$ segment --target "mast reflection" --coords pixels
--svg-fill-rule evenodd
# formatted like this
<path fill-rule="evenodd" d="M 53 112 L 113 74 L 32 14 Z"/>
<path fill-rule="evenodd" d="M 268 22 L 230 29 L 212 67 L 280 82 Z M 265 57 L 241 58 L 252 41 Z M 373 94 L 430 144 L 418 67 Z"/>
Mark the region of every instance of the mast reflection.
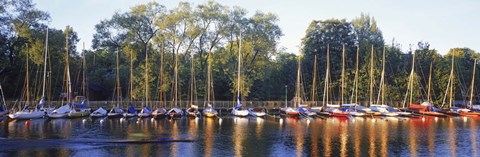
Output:
<path fill-rule="evenodd" d="M 472 156 L 477 156 L 478 152 L 477 154 L 477 140 L 476 136 L 477 132 L 477 128 L 476 123 L 477 123 L 476 119 L 471 118 L 470 122 L 469 120 L 470 128 L 469 126 L 470 131 L 470 135 L 472 151 Z"/>
<path fill-rule="evenodd" d="M 203 118 L 205 119 L 204 136 L 204 140 L 205 144 L 204 151 L 205 154 L 204 155 L 205 157 L 209 157 L 212 156 L 213 152 L 213 145 L 215 141 L 214 128 L 214 124 L 216 119 L 210 118 Z"/>
<path fill-rule="evenodd" d="M 234 146 L 234 152 L 235 156 L 243 156 L 243 147 L 245 133 L 248 122 L 248 119 L 244 118 L 236 117 L 234 117 L 233 135 L 232 135 Z"/>

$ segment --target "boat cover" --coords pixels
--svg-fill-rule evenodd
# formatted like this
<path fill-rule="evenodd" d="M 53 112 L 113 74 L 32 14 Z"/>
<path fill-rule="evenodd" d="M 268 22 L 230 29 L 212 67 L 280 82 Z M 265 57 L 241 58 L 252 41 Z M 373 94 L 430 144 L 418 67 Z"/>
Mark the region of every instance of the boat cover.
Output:
<path fill-rule="evenodd" d="M 136 110 L 135 109 L 131 104 L 128 108 L 128 112 L 131 113 L 136 113 Z"/>
<path fill-rule="evenodd" d="M 106 110 L 101 107 L 99 108 L 92 113 L 95 113 L 105 114 L 108 112 Z"/>
<path fill-rule="evenodd" d="M 81 103 L 76 103 L 75 106 L 81 108 L 87 107 L 86 106 L 86 99 L 83 99 Z"/>
<path fill-rule="evenodd" d="M 151 113 L 151 112 L 149 108 L 150 107 L 145 107 L 141 110 L 144 111 L 141 113 Z"/>

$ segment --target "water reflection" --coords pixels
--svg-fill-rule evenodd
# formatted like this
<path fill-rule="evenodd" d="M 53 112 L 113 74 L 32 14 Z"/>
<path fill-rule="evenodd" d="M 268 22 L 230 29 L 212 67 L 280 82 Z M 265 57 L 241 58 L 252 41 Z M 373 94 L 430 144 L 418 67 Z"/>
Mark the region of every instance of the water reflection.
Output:
<path fill-rule="evenodd" d="M 376 119 L 372 119 L 371 123 L 367 123 L 368 127 L 368 137 L 369 145 L 368 154 L 370 154 L 370 156 L 376 156 L 377 153 L 375 152 L 376 146 L 375 139 L 376 141 L 377 133 L 375 131 L 376 127 L 375 126 L 377 120 Z"/>
<path fill-rule="evenodd" d="M 450 148 L 451 156 L 456 156 L 457 146 L 456 148 L 457 142 L 456 135 L 457 137 L 456 132 L 456 130 L 454 121 L 451 119 L 449 119 L 447 123 L 449 124 L 447 124 L 448 132 L 448 138 L 450 141 Z"/>
<path fill-rule="evenodd" d="M 205 142 L 204 151 L 204 155 L 205 157 L 209 157 L 212 156 L 213 152 L 213 148 L 215 140 L 214 129 L 215 119 L 211 118 L 207 118 L 205 119 L 204 134 L 204 144 Z"/>
<path fill-rule="evenodd" d="M 470 135 L 472 150 L 471 148 L 472 152 L 472 156 L 476 156 L 478 155 L 477 150 L 477 137 L 476 139 L 477 135 L 476 136 L 477 132 L 477 125 L 475 121 L 474 120 L 470 120 L 469 123 Z"/>
<path fill-rule="evenodd" d="M 319 118 L 310 120 L 293 118 L 282 118 L 283 124 L 280 124 L 280 119 L 271 117 L 261 118 L 249 118 L 223 117 L 222 125 L 219 124 L 218 119 L 210 118 L 191 119 L 185 118 L 174 120 L 162 119 L 158 120 L 144 119 L 140 120 L 134 119 L 95 119 L 91 120 L 77 119 L 57 119 L 53 120 L 39 119 L 28 121 L 5 121 L 0 122 L 0 141 L 0 156 L 108 156 L 112 155 L 121 156 L 250 156 L 254 154 L 258 156 L 446 156 L 478 156 L 478 129 L 480 118 L 475 117 L 467 118 L 439 118 L 431 117 L 409 118 L 384 118 L 380 117 L 370 118 Z M 192 139 L 194 142 L 174 142 L 131 144 L 116 144 L 106 143 L 101 141 L 130 140 L 158 140 L 175 140 Z"/>
<path fill-rule="evenodd" d="M 303 152 L 304 146 L 304 129 L 302 125 L 303 124 L 292 124 L 292 125 L 294 128 L 295 134 L 296 132 L 295 137 L 296 152 L 296 156 L 302 156 L 304 151 Z"/>
<path fill-rule="evenodd" d="M 235 117 L 234 118 L 233 133 L 232 138 L 234 139 L 232 139 L 234 147 L 234 152 L 235 156 L 243 156 L 243 148 L 244 148 L 243 144 L 244 140 L 245 132 L 248 126 L 248 120 L 247 118 Z"/>

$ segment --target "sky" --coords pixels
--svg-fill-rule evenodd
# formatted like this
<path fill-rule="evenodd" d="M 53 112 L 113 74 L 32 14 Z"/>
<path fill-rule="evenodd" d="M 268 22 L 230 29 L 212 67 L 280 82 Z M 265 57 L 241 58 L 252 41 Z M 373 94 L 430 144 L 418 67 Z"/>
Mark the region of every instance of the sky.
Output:
<path fill-rule="evenodd" d="M 446 54 L 449 49 L 457 47 L 467 47 L 480 52 L 480 19 L 480 1 L 476 0 L 453 1 L 445 0 L 384 0 L 380 1 L 370 0 L 282 0 L 217 0 L 216 2 L 229 7 L 238 6 L 244 8 L 250 13 L 246 16 L 252 16 L 256 11 L 269 12 L 277 15 L 279 19 L 278 24 L 284 34 L 279 41 L 279 48 L 284 48 L 288 52 L 295 53 L 299 51 L 301 40 L 305 35 L 305 31 L 312 20 L 322 20 L 334 18 L 351 20 L 359 16 L 363 13 L 374 17 L 380 30 L 382 31 L 386 44 L 391 44 L 393 40 L 400 45 L 402 50 L 407 51 L 412 44 L 414 49 L 417 42 L 421 41 L 428 42 L 431 48 L 436 49 L 441 54 Z M 48 12 L 52 18 L 48 26 L 58 29 L 64 29 L 68 24 L 77 32 L 80 39 L 78 49 L 82 49 L 82 43 L 85 43 L 86 49 L 90 49 L 95 27 L 101 20 L 110 19 L 115 12 L 127 12 L 133 6 L 147 3 L 153 0 L 33 0 L 38 9 Z M 180 1 L 176 0 L 156 0 L 156 2 L 165 6 L 169 9 L 175 8 Z M 194 5 L 205 4 L 209 0 L 183 0 Z"/>

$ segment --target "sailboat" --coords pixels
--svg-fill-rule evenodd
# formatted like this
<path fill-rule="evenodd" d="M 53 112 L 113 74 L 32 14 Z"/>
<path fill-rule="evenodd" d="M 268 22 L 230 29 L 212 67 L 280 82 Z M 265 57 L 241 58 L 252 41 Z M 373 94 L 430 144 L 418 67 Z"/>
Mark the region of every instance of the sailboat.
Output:
<path fill-rule="evenodd" d="M 358 117 L 364 116 L 367 115 L 363 112 L 358 112 L 356 108 L 357 104 L 349 103 L 350 104 L 345 103 L 344 99 L 345 81 L 345 44 L 343 44 L 342 49 L 342 62 L 341 81 L 341 104 L 342 110 L 348 114 L 349 116 Z M 358 54 L 358 50 L 357 48 L 357 52 Z M 358 61 L 357 59 L 357 63 L 358 65 Z M 358 59 L 358 56 L 357 57 Z"/>
<path fill-rule="evenodd" d="M 460 115 L 465 116 L 480 116 L 480 112 L 476 111 L 473 110 L 473 102 L 474 92 L 475 76 L 477 60 L 475 58 L 474 63 L 474 65 L 472 77 L 470 93 L 470 98 L 468 108 L 457 108 L 453 111 L 457 111 Z"/>
<path fill-rule="evenodd" d="M 311 110 L 306 104 L 302 104 L 302 100 L 303 96 L 302 95 L 303 91 L 301 87 L 303 85 L 301 81 L 301 61 L 299 56 L 298 62 L 297 79 L 296 84 L 297 82 L 295 96 L 294 100 L 294 104 L 298 107 L 297 111 L 298 111 L 300 115 L 307 116 L 316 116 L 316 113 L 312 111 Z"/>
<path fill-rule="evenodd" d="M 30 109 L 28 105 L 24 105 L 26 106 L 20 111 L 15 112 L 8 115 L 10 119 L 30 119 L 41 118 L 51 110 L 48 108 L 44 108 L 45 103 L 45 96 L 46 76 L 46 68 L 48 52 L 48 29 L 47 27 L 46 34 L 46 43 L 44 61 L 44 69 L 43 80 L 42 97 L 40 101 L 36 106 L 35 108 L 31 109 Z M 28 87 L 29 89 L 28 82 L 29 78 L 28 77 L 28 51 L 27 54 L 26 62 L 27 66 L 26 79 L 27 84 L 26 86 L 27 104 L 29 101 L 29 96 Z"/>
<path fill-rule="evenodd" d="M 429 116 L 446 116 L 442 113 L 437 112 L 433 109 L 435 109 L 430 102 L 424 102 L 420 104 L 416 103 L 412 103 L 413 95 L 413 77 L 415 73 L 415 51 L 413 51 L 412 68 L 408 84 L 409 83 L 407 91 L 408 94 L 409 91 L 410 93 L 410 97 L 409 95 L 410 100 L 409 102 L 410 106 L 407 108 L 403 110 L 406 112 L 399 112 L 400 115 L 404 116 L 408 116 L 408 112 L 413 112 Z M 405 105 L 407 96 L 407 93 L 406 96 L 404 102 L 404 107 Z M 452 60 L 452 65 L 454 64 L 454 60 Z"/>
<path fill-rule="evenodd" d="M 149 89 L 148 82 L 148 51 L 146 51 L 145 57 L 145 102 L 144 106 L 141 110 L 139 114 L 138 112 L 138 117 L 141 118 L 151 117 L 151 109 L 149 108 L 148 101 L 148 87 Z"/>
<path fill-rule="evenodd" d="M 0 84 L 0 94 L 2 95 L 0 95 L 2 99 L 2 104 L 0 104 L 0 116 L 2 116 L 8 113 L 9 112 L 7 108 L 5 99 L 2 87 Z"/>
<path fill-rule="evenodd" d="M 248 115 L 248 110 L 243 109 L 242 106 L 240 99 L 240 88 L 241 64 L 241 56 L 242 40 L 241 31 L 240 33 L 239 51 L 238 54 L 238 65 L 237 82 L 237 104 L 234 108 L 233 106 L 231 113 L 235 116 L 237 116 L 244 117 Z"/>
<path fill-rule="evenodd" d="M 301 73 L 300 66 L 300 58 L 298 58 L 297 64 L 297 77 L 296 82 L 295 95 L 293 99 L 293 103 L 296 107 L 297 104 L 298 106 L 297 101 L 300 101 L 296 99 L 302 99 L 298 96 L 301 95 L 297 92 L 300 92 L 300 82 L 299 84 L 300 78 L 300 71 Z M 300 113 L 298 109 L 297 108 L 289 107 L 288 108 L 287 103 L 284 104 L 286 105 L 285 107 L 280 109 L 280 114 L 285 116 L 296 117 L 300 116 Z"/>
<path fill-rule="evenodd" d="M 454 67 L 454 54 L 452 54 L 452 69 L 450 79 L 448 83 L 447 90 L 449 94 L 449 108 L 445 109 L 439 112 L 452 116 L 461 116 L 459 115 L 466 116 L 478 116 L 479 114 L 475 112 L 471 112 L 471 110 L 466 108 L 462 108 L 457 106 L 452 106 L 453 102 L 454 98 L 453 100 L 454 80 L 454 71 L 453 73 Z M 470 98 L 470 105 L 471 105 L 473 98 L 474 83 L 476 64 L 476 60 L 475 60 L 473 73 L 471 85 Z M 444 98 L 444 102 L 445 102 L 447 91 Z"/>
<path fill-rule="evenodd" d="M 87 93 L 88 89 L 87 88 L 86 64 L 85 51 L 84 50 L 83 55 L 82 70 L 83 68 L 82 77 L 82 90 L 83 96 L 78 96 L 74 99 L 79 100 L 81 100 L 81 103 L 72 105 L 72 108 L 70 112 L 66 115 L 71 118 L 75 117 L 79 117 L 88 116 L 91 112 L 91 108 L 85 108 L 87 104 L 87 98 L 88 94 Z M 79 108 L 74 108 L 77 107 Z"/>
<path fill-rule="evenodd" d="M 208 64 L 207 71 L 207 99 L 206 104 L 207 102 L 207 107 L 205 107 L 203 111 L 203 115 L 206 117 L 216 117 L 218 116 L 218 112 L 214 109 L 212 103 L 211 105 L 210 98 L 213 97 L 214 99 L 213 85 L 211 69 L 211 62 L 210 55 L 208 55 L 209 59 L 207 60 Z"/>
<path fill-rule="evenodd" d="M 329 53 L 330 55 L 329 49 L 329 45 L 327 45 L 327 65 L 325 82 L 324 97 L 324 104 L 326 104 L 326 108 L 325 111 L 329 113 L 327 114 L 321 113 L 322 115 L 326 115 L 338 117 L 344 117 L 348 116 L 348 112 L 345 112 L 341 110 L 341 105 L 331 104 L 328 103 L 329 95 L 329 87 L 330 67 L 330 62 Z"/>
<path fill-rule="evenodd" d="M 90 115 L 91 118 L 96 118 L 103 117 L 107 116 L 107 110 L 106 110 L 101 107 L 100 106 L 97 110 L 93 111 Z"/>
<path fill-rule="evenodd" d="M 356 112 L 362 112 L 368 114 L 372 112 L 371 109 L 360 105 L 358 102 L 358 81 L 359 63 L 359 55 L 360 49 L 359 51 L 359 46 L 357 46 L 356 57 L 355 73 L 354 80 L 354 87 L 352 90 L 351 99 L 350 104 L 343 104 L 349 106 L 353 106 L 353 110 Z M 355 114 L 350 114 L 353 115 Z"/>
<path fill-rule="evenodd" d="M 163 84 L 163 53 L 162 51 L 160 58 L 160 63 L 159 80 L 158 84 L 159 88 L 159 101 L 160 105 L 159 108 L 155 109 L 152 113 L 153 118 L 157 119 L 166 117 L 166 115 L 167 111 L 163 105 L 164 105 L 163 100 L 163 92 L 161 87 Z"/>
<path fill-rule="evenodd" d="M 116 85 L 114 91 L 114 96 L 112 97 L 116 98 L 116 102 L 115 100 L 116 105 L 114 104 L 113 106 L 107 114 L 108 117 L 111 118 L 120 117 L 122 116 L 124 112 L 123 110 L 118 107 L 121 106 L 122 101 L 121 98 L 120 82 L 119 73 L 119 53 L 117 48 L 116 57 Z"/>
<path fill-rule="evenodd" d="M 314 106 L 310 108 L 311 110 L 312 111 L 318 113 L 322 111 L 323 107 L 321 106 L 317 106 L 316 99 L 315 99 L 317 94 L 316 89 L 316 85 L 317 69 L 317 57 L 315 54 L 314 58 L 314 62 L 313 75 L 311 95 L 311 102 L 312 100 Z"/>
<path fill-rule="evenodd" d="M 248 115 L 255 117 L 262 117 L 266 116 L 266 109 L 261 107 L 250 107 L 252 108 L 248 108 Z"/>
<path fill-rule="evenodd" d="M 130 75 L 129 90 L 130 90 L 129 94 L 130 98 L 129 101 L 132 102 L 133 100 L 133 82 L 133 54 L 130 54 Z M 128 118 L 134 117 L 137 116 L 137 112 L 135 108 L 134 108 L 132 104 L 128 105 L 127 110 L 124 114 L 123 112 L 123 117 Z"/>
<path fill-rule="evenodd" d="M 377 99 L 377 103 L 375 104 L 371 104 L 370 107 L 371 110 L 377 113 L 381 116 L 396 116 L 400 115 L 394 111 L 389 109 L 393 108 L 389 106 L 384 103 L 384 98 L 385 88 L 384 90 L 385 82 L 385 61 L 386 63 L 385 56 L 385 46 L 383 50 L 382 66 L 382 70 L 381 77 L 379 94 Z M 381 101 L 380 103 L 380 99 L 381 97 Z"/>
<path fill-rule="evenodd" d="M 254 107 L 252 108 L 253 107 L 247 109 L 248 111 L 248 115 L 255 117 L 262 117 L 266 116 L 266 109 L 261 107 Z"/>
<path fill-rule="evenodd" d="M 92 112 L 90 115 L 91 118 L 98 118 L 107 116 L 108 111 L 101 107 L 99 107 L 99 108 Z"/>
<path fill-rule="evenodd" d="M 174 63 L 175 61 L 174 70 L 174 101 L 173 99 L 174 105 L 171 109 L 167 111 L 166 115 L 167 115 L 171 118 L 178 117 L 182 117 L 184 114 L 183 110 L 178 107 L 177 104 L 179 99 L 178 98 L 178 93 L 179 95 L 178 88 L 178 79 L 179 81 L 178 74 L 178 59 L 179 57 L 174 53 Z"/>
<path fill-rule="evenodd" d="M 194 58 L 192 55 L 191 62 L 191 69 L 190 86 L 190 99 L 189 101 L 190 107 L 186 110 L 187 114 L 188 117 L 192 117 L 195 118 L 200 116 L 200 113 L 198 109 L 198 105 L 195 105 L 194 103 L 196 100 L 196 86 L 195 75 Z"/>
<path fill-rule="evenodd" d="M 66 32 L 66 54 L 65 58 L 66 62 L 65 61 L 66 67 L 66 83 L 67 81 L 66 90 L 66 104 L 56 109 L 52 112 L 46 115 L 50 118 L 65 118 L 69 114 L 71 110 L 71 106 L 70 106 L 72 102 L 71 99 L 71 82 L 70 78 L 69 61 L 68 42 L 68 32 Z"/>

